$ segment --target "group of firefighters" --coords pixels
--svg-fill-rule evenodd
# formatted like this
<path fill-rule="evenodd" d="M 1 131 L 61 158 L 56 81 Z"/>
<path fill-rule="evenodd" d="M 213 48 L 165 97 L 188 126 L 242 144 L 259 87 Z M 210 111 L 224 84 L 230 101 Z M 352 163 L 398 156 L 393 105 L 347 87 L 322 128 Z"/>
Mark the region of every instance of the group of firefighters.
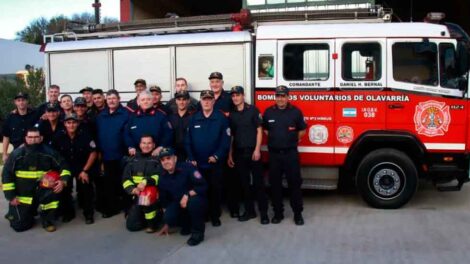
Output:
<path fill-rule="evenodd" d="M 3 158 L 2 187 L 10 207 L 5 217 L 15 231 L 24 231 L 33 227 L 38 208 L 43 228 L 49 232 L 56 231 L 55 222 L 59 216 L 65 223 L 75 218 L 75 207 L 72 194 L 75 181 L 78 206 L 82 209 L 86 224 L 93 224 L 95 210 L 107 218 L 125 211 L 127 229 L 133 231 L 144 230 L 149 233 L 166 234 L 179 225 L 181 235 L 191 235 L 187 243 L 195 246 L 204 240 L 205 221 L 210 220 L 213 226 L 221 226 L 221 204 L 224 197 L 232 217 L 244 222 L 257 217 L 255 206 L 256 200 L 261 224 L 279 224 L 284 218 L 282 178 L 285 174 L 290 194 L 290 204 L 294 213 L 294 224 L 304 225 L 299 154 L 297 148 L 300 138 L 305 134 L 306 124 L 301 111 L 289 103 L 289 88 L 279 85 L 275 90 L 275 103 L 261 115 L 256 106 L 246 103 L 243 86 L 234 86 L 228 92 L 223 89 L 223 74 L 214 71 L 209 77 L 210 89 L 201 91 L 199 101 L 190 96 L 186 79 L 176 78 L 176 94 L 166 105 L 162 103 L 162 90 L 157 86 L 147 87 L 146 80 L 138 79 L 134 84 L 137 96 L 125 106 L 121 105 L 119 92 L 115 90 L 104 91 L 86 86 L 79 92 L 83 95 L 74 100 L 67 94 L 60 95 L 60 86 L 52 85 L 47 89 L 48 101 L 34 110 L 28 106 L 28 94 L 18 93 L 14 99 L 16 109 L 11 112 L 3 127 Z M 265 189 L 261 151 L 263 132 L 267 135 L 269 179 L 274 216 L 268 219 L 268 199 Z M 8 155 L 9 143 L 13 145 L 14 151 Z M 244 209 L 240 214 L 240 202 Z"/>

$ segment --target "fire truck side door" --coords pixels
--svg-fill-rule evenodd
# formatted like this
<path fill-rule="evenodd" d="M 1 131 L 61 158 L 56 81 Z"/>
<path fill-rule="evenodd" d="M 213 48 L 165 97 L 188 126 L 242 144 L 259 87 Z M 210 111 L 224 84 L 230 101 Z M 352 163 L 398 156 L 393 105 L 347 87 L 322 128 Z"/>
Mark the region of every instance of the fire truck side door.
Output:
<path fill-rule="evenodd" d="M 456 43 L 452 40 L 444 40 L 432 39 L 428 40 L 418 39 L 389 39 L 387 44 L 389 61 L 388 66 L 388 85 L 391 89 L 387 106 L 387 129 L 405 131 L 414 135 L 423 143 L 429 152 L 457 152 L 465 150 L 467 129 L 467 100 L 463 98 L 463 91 L 459 90 L 456 69 Z"/>
<path fill-rule="evenodd" d="M 372 130 L 380 130 L 385 128 L 386 103 L 384 99 L 386 78 L 385 70 L 386 60 L 386 43 L 385 39 L 377 38 L 367 38 L 363 39 L 338 39 L 336 42 L 336 50 L 339 57 L 335 60 L 336 68 L 336 84 L 337 90 L 335 98 L 335 126 L 334 131 L 335 161 L 336 165 L 342 165 L 351 146 L 363 133 Z"/>
<path fill-rule="evenodd" d="M 278 40 L 278 70 L 277 79 L 278 85 L 284 85 L 290 88 L 290 97 L 291 103 L 299 108 L 303 113 L 305 119 L 308 126 L 306 135 L 302 138 L 298 148 L 301 155 L 301 164 L 306 165 L 329 166 L 334 164 L 334 127 L 333 123 L 334 113 L 334 65 L 332 57 L 335 52 L 335 41 L 331 39 L 322 39 L 320 40 Z"/>

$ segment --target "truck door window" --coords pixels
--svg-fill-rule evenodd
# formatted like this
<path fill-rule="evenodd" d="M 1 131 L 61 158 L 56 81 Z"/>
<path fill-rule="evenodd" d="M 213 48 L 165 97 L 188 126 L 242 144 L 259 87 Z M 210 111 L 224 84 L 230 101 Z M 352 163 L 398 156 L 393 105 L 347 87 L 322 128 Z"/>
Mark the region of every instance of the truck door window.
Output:
<path fill-rule="evenodd" d="M 440 61 L 439 59 L 440 65 L 440 83 L 442 87 L 448 88 L 457 89 L 459 84 L 459 76 L 456 61 L 456 51 L 454 45 L 450 43 L 442 43 L 439 45 Z"/>
<path fill-rule="evenodd" d="M 283 54 L 283 75 L 285 80 L 310 80 L 325 81 L 329 79 L 329 44 L 289 44 L 284 47 Z"/>
<path fill-rule="evenodd" d="M 398 42 L 393 44 L 392 48 L 393 66 L 393 77 L 395 81 L 427 85 L 434 86 L 438 85 L 437 45 L 435 43 L 425 42 L 419 42 L 415 43 L 407 42 Z"/>
<path fill-rule="evenodd" d="M 381 58 L 381 45 L 378 43 L 345 43 L 342 48 L 343 59 L 342 62 L 342 79 L 348 81 L 373 81 L 380 80 L 382 75 Z"/>

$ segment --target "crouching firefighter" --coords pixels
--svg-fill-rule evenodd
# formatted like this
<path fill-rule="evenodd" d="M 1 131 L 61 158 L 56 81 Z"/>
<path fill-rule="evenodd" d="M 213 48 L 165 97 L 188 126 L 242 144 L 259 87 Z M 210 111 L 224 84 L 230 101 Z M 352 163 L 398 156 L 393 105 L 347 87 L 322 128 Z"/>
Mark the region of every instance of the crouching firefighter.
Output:
<path fill-rule="evenodd" d="M 126 226 L 129 231 L 139 231 L 145 228 L 146 233 L 151 233 L 155 232 L 161 215 L 157 201 L 158 197 L 158 191 L 156 187 L 159 180 L 160 165 L 159 160 L 152 156 L 152 152 L 155 148 L 155 144 L 151 135 L 143 135 L 140 140 L 139 147 L 141 151 L 136 153 L 136 155 L 130 158 L 124 170 L 123 177 L 123 186 L 125 190 L 133 199 L 133 203 L 127 214 Z"/>
<path fill-rule="evenodd" d="M 2 176 L 3 190 L 6 198 L 9 202 L 8 220 L 10 221 L 10 225 L 15 231 L 20 232 L 30 229 L 34 224 L 34 217 L 39 206 L 41 219 L 43 228 L 48 232 L 52 232 L 56 230 L 54 223 L 56 211 L 59 204 L 59 194 L 65 186 L 71 175 L 64 161 L 56 151 L 42 143 L 42 136 L 37 128 L 31 128 L 27 130 L 24 145 L 14 150 L 9 157 L 3 169 Z"/>
<path fill-rule="evenodd" d="M 177 164 L 177 158 L 172 148 L 163 148 L 159 156 L 162 166 L 164 170 L 161 175 L 159 185 L 161 203 L 164 210 L 164 218 L 163 216 L 164 225 L 157 235 L 168 235 L 170 227 L 181 225 L 181 235 L 191 235 L 187 242 L 188 245 L 193 246 L 197 245 L 204 240 L 205 222 L 205 218 L 207 210 L 207 186 L 206 182 L 202 176 L 192 164 L 183 162 Z"/>

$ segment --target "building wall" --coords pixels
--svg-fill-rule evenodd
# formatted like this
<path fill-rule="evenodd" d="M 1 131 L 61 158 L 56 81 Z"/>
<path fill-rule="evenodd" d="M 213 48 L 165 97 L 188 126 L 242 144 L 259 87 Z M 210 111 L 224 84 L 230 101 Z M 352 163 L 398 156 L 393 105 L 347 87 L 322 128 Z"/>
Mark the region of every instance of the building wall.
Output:
<path fill-rule="evenodd" d="M 242 6 L 242 0 L 147 0 L 121 0 L 121 21 L 127 21 L 163 17 L 169 12 L 175 13 L 181 16 L 192 16 L 238 12 Z M 417 0 L 376 0 L 376 3 L 393 9 L 395 15 L 394 20 L 410 21 L 410 7 L 413 2 L 413 21 L 422 21 L 428 12 L 445 12 L 447 16 L 447 21 L 454 22 L 460 25 L 470 34 L 470 0 L 447 0 L 444 5 L 441 1 Z"/>
<path fill-rule="evenodd" d="M 44 67 L 44 54 L 39 51 L 41 45 L 37 45 L 16 41 L 10 40 L 0 39 L 0 75 L 15 74 L 17 71 L 25 69 L 25 65 L 28 64 L 36 68 L 40 68 Z"/>

